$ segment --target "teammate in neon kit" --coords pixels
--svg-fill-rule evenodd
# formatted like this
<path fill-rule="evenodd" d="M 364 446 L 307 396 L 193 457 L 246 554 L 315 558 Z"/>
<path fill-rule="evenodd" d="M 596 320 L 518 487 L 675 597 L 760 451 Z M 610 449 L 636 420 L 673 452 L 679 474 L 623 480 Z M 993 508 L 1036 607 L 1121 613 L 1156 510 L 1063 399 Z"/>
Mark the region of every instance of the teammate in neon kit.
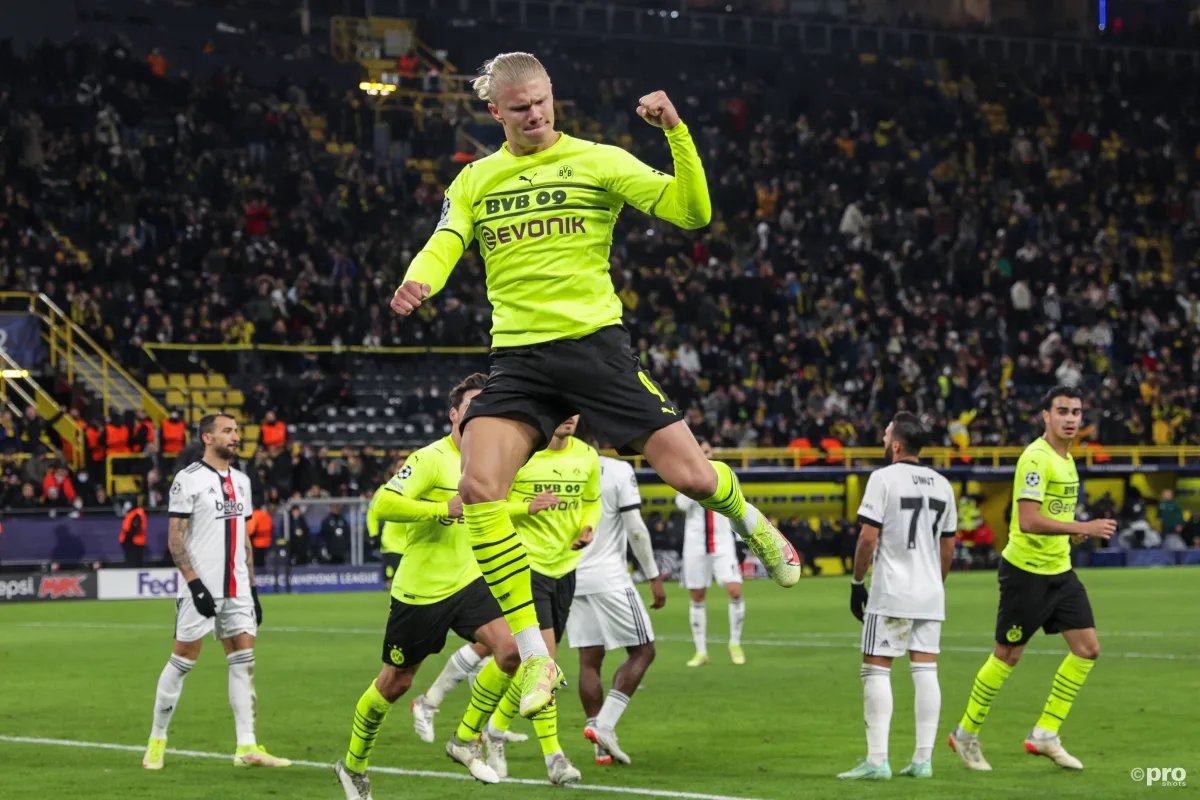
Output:
<path fill-rule="evenodd" d="M 184 680 L 198 659 L 205 635 L 211 633 L 222 642 L 229 669 L 229 700 L 234 716 L 237 744 L 233 762 L 236 767 L 287 767 L 291 761 L 271 755 L 256 741 L 257 700 L 254 685 L 254 642 L 263 615 L 254 581 L 253 552 L 245 526 L 252 514 L 250 477 L 231 466 L 240 440 L 235 419 L 222 413 L 204 416 L 197 429 L 204 448 L 203 457 L 177 472 L 169 494 L 169 550 L 182 578 L 177 599 L 174 648 L 157 684 L 152 730 L 143 761 L 144 769 L 162 769 L 169 725 L 182 693 Z"/>
<path fill-rule="evenodd" d="M 654 170 L 619 148 L 579 140 L 554 130 L 553 94 L 548 74 L 535 56 L 506 52 L 489 61 L 473 87 L 505 131 L 506 144 L 496 153 L 465 167 L 447 190 L 437 229 L 410 265 L 390 304 L 395 313 L 406 316 L 443 288 L 450 273 L 470 242 L 478 238 L 486 265 L 489 299 L 494 307 L 489 382 L 466 415 L 463 425 L 463 473 L 459 487 L 475 554 L 481 565 L 510 550 L 511 570 L 488 581 L 515 635 L 520 652 L 520 713 L 529 718 L 550 704 L 564 679 L 540 633 L 532 596 L 529 563 L 504 505 L 515 475 L 534 452 L 546 446 L 560 422 L 581 411 L 598 432 L 625 452 L 640 452 L 671 487 L 727 518 L 777 582 L 790 587 L 800 579 L 800 558 L 772 524 L 747 502 L 730 467 L 706 460 L 680 414 L 631 354 L 628 332 L 620 325 L 622 307 L 610 280 L 608 259 L 616 217 L 626 203 L 683 228 L 697 229 L 710 223 L 711 208 L 703 167 L 689 132 L 669 98 L 661 90 L 642 97 L 636 112 L 650 124 L 664 130 L 674 160 L 674 177 Z"/>

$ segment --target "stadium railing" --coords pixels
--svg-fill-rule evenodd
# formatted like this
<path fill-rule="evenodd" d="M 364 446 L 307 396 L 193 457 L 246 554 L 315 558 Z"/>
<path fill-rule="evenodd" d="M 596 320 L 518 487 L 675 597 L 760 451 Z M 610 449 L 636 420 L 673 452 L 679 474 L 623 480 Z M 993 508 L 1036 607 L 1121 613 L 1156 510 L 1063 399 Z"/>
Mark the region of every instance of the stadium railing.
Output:
<path fill-rule="evenodd" d="M 74 469 L 79 467 L 84 457 L 84 431 L 64 414 L 60 405 L 30 376 L 28 371 L 9 356 L 5 350 L 0 349 L 0 408 L 9 407 L 18 419 L 21 411 L 11 404 L 10 394 L 20 398 L 29 407 L 33 407 L 44 420 L 54 420 L 53 426 L 61 441 L 63 459 Z"/>
<path fill-rule="evenodd" d="M 157 426 L 167 415 L 166 410 L 150 392 L 124 369 L 105 349 L 100 346 L 44 293 L 0 292 L 0 302 L 8 303 L 15 300 L 23 304 L 27 312 L 41 320 L 45 326 L 42 336 L 49 346 L 50 366 L 63 372 L 69 382 L 85 378 L 83 367 L 90 371 L 92 388 L 100 393 L 105 417 L 110 413 L 110 407 L 117 406 L 143 409 Z"/>

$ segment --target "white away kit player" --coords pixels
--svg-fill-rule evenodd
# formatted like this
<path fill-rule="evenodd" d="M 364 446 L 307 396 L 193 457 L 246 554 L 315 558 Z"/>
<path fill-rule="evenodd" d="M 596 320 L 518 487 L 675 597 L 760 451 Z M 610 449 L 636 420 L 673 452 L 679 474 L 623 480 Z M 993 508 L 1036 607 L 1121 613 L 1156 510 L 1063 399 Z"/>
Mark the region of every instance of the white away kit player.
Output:
<path fill-rule="evenodd" d="M 676 506 L 685 512 L 685 529 L 682 562 L 681 585 L 690 592 L 689 618 L 696 652 L 687 664 L 690 668 L 708 664 L 706 632 L 706 595 L 708 587 L 715 581 L 723 585 L 729 597 L 728 611 L 730 634 L 728 647 L 732 663 L 745 664 L 745 656 L 740 642 L 745 613 L 745 602 L 742 595 L 742 577 L 735 548 L 734 535 L 727 519 L 704 508 L 696 501 L 680 494 L 675 497 Z M 714 451 L 707 441 L 699 441 L 705 458 L 711 460 Z"/>
<path fill-rule="evenodd" d="M 656 654 L 653 628 L 643 600 L 635 588 L 626 561 L 626 546 L 631 547 L 644 576 L 648 578 L 654 599 L 652 609 L 664 606 L 666 597 L 653 554 L 650 535 L 640 513 L 642 502 L 634 469 L 628 462 L 601 456 L 601 517 L 590 546 L 584 550 L 576 569 L 575 597 L 567 623 L 567 636 L 571 647 L 580 650 L 579 693 L 587 718 L 583 735 L 594 744 L 597 764 L 632 763 L 620 747 L 614 729 Z M 605 698 L 600 670 L 607 650 L 625 649 L 628 657 L 613 675 L 613 687 Z"/>
<path fill-rule="evenodd" d="M 929 436 L 916 415 L 900 411 L 884 432 L 884 449 L 892 463 L 871 473 L 858 513 L 861 530 L 856 549 L 850 604 L 852 613 L 862 622 L 862 674 L 868 755 L 856 768 L 838 775 L 842 779 L 877 780 L 891 778 L 888 756 L 888 741 L 893 705 L 890 677 L 892 660 L 908 652 L 915 693 L 916 748 L 911 763 L 899 775 L 917 778 L 932 778 L 931 756 L 939 718 L 941 701 L 936 662 L 945 610 L 944 581 L 951 564 L 957 521 L 956 499 L 950 483 L 937 472 L 920 464 L 917 457 Z M 863 583 L 869 566 L 873 565 L 870 592 Z"/>
<path fill-rule="evenodd" d="M 249 543 L 245 525 L 252 513 L 250 480 L 246 474 L 231 467 L 239 441 L 236 419 L 215 413 L 201 419 L 197 433 L 204 445 L 203 457 L 178 471 L 169 494 L 169 549 L 180 574 L 173 652 L 160 676 L 157 687 L 152 729 L 143 761 L 144 769 L 162 769 L 168 726 L 179 701 L 185 677 L 197 661 L 205 636 L 211 632 L 223 643 L 229 670 L 229 700 L 233 710 L 237 744 L 233 762 L 238 767 L 260 766 L 287 767 L 291 761 L 270 755 L 256 740 L 255 725 L 257 701 L 253 684 L 255 635 L 263 615 L 254 584 L 253 549 Z"/>

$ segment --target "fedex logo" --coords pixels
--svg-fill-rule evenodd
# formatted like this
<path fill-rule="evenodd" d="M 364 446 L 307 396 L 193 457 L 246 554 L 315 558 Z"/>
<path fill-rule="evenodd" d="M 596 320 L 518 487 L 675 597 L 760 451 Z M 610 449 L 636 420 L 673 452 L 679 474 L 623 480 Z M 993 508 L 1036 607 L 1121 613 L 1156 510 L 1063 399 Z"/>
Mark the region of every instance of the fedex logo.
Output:
<path fill-rule="evenodd" d="M 142 571 L 138 575 L 137 594 L 139 597 L 146 596 L 151 597 L 176 596 L 178 588 L 178 573 L 173 573 L 167 580 L 160 580 L 153 577 L 154 573 Z"/>

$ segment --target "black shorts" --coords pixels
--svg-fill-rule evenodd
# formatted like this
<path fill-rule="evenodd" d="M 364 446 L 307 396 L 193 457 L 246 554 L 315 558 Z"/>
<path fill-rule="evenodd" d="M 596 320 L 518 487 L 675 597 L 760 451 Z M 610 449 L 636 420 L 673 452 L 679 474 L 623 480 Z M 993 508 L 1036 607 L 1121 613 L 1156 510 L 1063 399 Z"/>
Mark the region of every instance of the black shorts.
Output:
<path fill-rule="evenodd" d="M 471 403 L 461 425 L 462 430 L 474 417 L 502 417 L 520 420 L 533 426 L 542 434 L 538 449 L 546 446 L 558 425 L 575 414 L 582 414 L 586 423 L 623 453 L 632 454 L 628 443 L 682 419 L 679 411 L 644 370 L 631 351 L 629 332 L 621 325 L 608 326 L 579 339 L 558 340 L 535 345 L 492 350 L 486 387 Z"/>
<path fill-rule="evenodd" d="M 1040 627 L 1047 634 L 1096 627 L 1086 590 L 1074 570 L 1054 575 L 1041 575 L 1023 570 L 1002 558 L 998 571 L 1000 598 L 994 641 L 1003 645 L 1025 645 Z"/>
<path fill-rule="evenodd" d="M 395 666 L 415 666 L 431 655 L 438 653 L 444 648 L 448 632 L 452 631 L 465 640 L 473 642 L 475 631 L 494 620 L 503 618 L 503 613 L 484 580 L 480 577 L 449 598 L 431 604 L 421 605 L 405 603 L 393 597 L 384 637 L 382 661 Z"/>
<path fill-rule="evenodd" d="M 576 587 L 576 575 L 574 571 L 560 578 L 552 578 L 531 570 L 531 583 L 534 603 L 540 630 L 554 630 L 555 642 L 560 642 L 565 630 Z"/>
<path fill-rule="evenodd" d="M 383 579 L 385 583 L 390 583 L 393 579 L 398 571 L 402 556 L 400 553 L 382 552 L 381 556 L 383 575 Z"/>

